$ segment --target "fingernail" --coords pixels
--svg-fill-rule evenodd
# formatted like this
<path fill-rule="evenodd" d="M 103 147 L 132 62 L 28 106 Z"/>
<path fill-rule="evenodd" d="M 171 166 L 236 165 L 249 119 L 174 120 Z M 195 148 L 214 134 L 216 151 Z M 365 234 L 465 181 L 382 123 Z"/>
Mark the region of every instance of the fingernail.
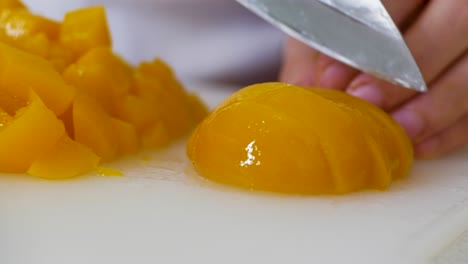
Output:
<path fill-rule="evenodd" d="M 339 65 L 332 63 L 330 65 L 326 66 L 319 76 L 319 81 L 317 82 L 320 87 L 325 88 L 341 88 L 335 86 L 339 85 L 346 76 L 346 68 L 342 67 Z"/>
<path fill-rule="evenodd" d="M 300 74 L 296 73 L 295 75 L 286 76 L 281 78 L 281 80 L 282 82 L 294 85 L 303 86 L 311 86 L 313 82 L 312 76 L 311 75 L 313 74 Z"/>
<path fill-rule="evenodd" d="M 404 109 L 398 111 L 393 114 L 393 117 L 405 130 L 410 139 L 413 141 L 417 140 L 423 131 L 424 127 L 424 123 L 421 117 L 416 113 L 413 111 Z"/>
<path fill-rule="evenodd" d="M 375 105 L 382 107 L 384 102 L 384 96 L 380 89 L 379 89 L 374 85 L 370 84 L 366 84 L 368 85 L 359 86 L 355 88 L 351 87 L 353 88 L 348 89 L 348 93 L 364 100 Z"/>

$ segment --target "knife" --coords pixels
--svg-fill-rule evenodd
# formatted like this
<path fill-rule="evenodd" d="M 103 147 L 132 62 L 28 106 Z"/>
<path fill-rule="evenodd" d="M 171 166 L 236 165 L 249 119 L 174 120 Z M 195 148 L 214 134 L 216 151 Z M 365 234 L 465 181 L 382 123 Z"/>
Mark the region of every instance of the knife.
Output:
<path fill-rule="evenodd" d="M 291 36 L 303 42 L 313 48 L 343 63 L 379 78 L 401 86 L 421 92 L 427 91 L 426 84 L 418 67 L 400 32 L 380 0 L 236 0 L 242 5 Z"/>

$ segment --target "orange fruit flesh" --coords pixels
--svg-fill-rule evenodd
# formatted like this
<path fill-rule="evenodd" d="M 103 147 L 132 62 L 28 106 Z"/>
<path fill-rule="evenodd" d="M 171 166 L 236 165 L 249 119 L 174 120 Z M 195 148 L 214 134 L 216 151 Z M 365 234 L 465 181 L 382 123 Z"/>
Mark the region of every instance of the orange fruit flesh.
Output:
<path fill-rule="evenodd" d="M 255 85 L 242 89 L 227 99 L 208 117 L 194 131 L 187 145 L 187 155 L 201 175 L 211 180 L 249 189 L 288 193 L 311 194 L 342 194 L 369 188 L 386 189 L 394 179 L 402 178 L 408 174 L 412 163 L 412 147 L 404 131 L 385 113 L 376 107 L 342 92 L 317 88 L 309 89 L 278 83 L 267 83 Z"/>
<path fill-rule="evenodd" d="M 51 110 L 47 108 L 37 95 L 30 93 L 30 102 L 25 106 L 19 109 L 13 117 L 13 119 L 0 130 L 0 155 L 0 167 L 3 172 L 25 172 L 31 164 L 42 152 L 51 148 L 65 133 L 64 125 L 57 118 Z"/>
<path fill-rule="evenodd" d="M 71 139 L 67 136 L 63 136 L 50 150 L 43 153 L 32 163 L 27 172 L 31 175 L 51 179 L 61 179 L 74 177 L 82 174 L 88 172 L 90 168 L 95 168 L 99 162 L 99 157 L 89 148 Z"/>
<path fill-rule="evenodd" d="M 55 21 L 32 13 L 18 0 L 0 0 L 0 147 L 0 172 L 28 173 L 38 177 L 53 179 L 70 178 L 96 169 L 100 162 L 108 162 L 124 155 L 134 154 L 142 148 L 162 148 L 173 140 L 187 134 L 208 112 L 197 96 L 186 92 L 169 66 L 159 59 L 142 63 L 134 68 L 113 52 L 105 10 L 102 6 L 89 7 L 68 12 L 62 21 Z"/>

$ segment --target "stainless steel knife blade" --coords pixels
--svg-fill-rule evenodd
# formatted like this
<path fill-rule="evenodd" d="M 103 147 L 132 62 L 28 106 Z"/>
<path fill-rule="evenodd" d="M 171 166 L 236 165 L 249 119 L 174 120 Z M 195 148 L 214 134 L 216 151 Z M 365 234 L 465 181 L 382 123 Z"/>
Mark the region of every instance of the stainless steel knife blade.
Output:
<path fill-rule="evenodd" d="M 381 2 L 377 0 L 236 0 L 241 4 L 296 39 L 300 40 L 315 49 L 346 64 L 380 78 L 404 87 L 422 92 L 427 90 L 426 84 L 420 71 L 401 34 Z"/>

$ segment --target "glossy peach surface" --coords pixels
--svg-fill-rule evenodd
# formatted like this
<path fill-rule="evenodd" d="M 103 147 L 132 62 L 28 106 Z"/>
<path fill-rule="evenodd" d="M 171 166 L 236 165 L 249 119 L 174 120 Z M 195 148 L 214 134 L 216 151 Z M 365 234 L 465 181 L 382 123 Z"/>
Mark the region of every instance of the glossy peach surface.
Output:
<path fill-rule="evenodd" d="M 280 83 L 265 83 L 250 86 L 235 93 L 227 99 L 208 117 L 201 123 L 193 134 L 187 146 L 187 153 L 192 162 L 201 175 L 211 180 L 249 189 L 289 193 L 314 194 L 340 194 L 369 188 L 386 189 L 393 180 L 406 176 L 409 172 L 413 159 L 412 145 L 401 127 L 385 113 L 376 107 L 342 92 L 315 88 L 307 89 Z"/>

